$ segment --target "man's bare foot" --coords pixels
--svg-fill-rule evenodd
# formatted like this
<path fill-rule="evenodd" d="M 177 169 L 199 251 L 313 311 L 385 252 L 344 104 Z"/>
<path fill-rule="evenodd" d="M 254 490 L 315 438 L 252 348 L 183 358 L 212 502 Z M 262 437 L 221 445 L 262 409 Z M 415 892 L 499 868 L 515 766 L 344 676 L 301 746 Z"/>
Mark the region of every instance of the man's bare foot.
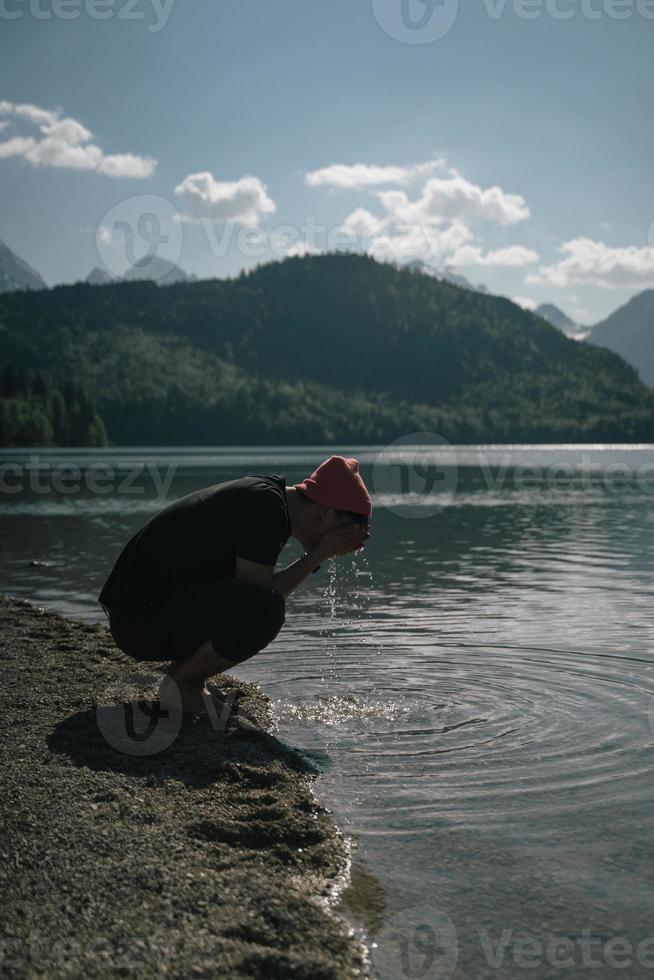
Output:
<path fill-rule="evenodd" d="M 206 709 L 203 696 L 203 687 L 195 685 L 180 685 L 171 675 L 165 675 L 159 687 L 159 695 L 161 707 L 169 712 L 173 716 L 178 715 L 180 711 L 187 715 L 199 715 L 206 713 Z"/>
<path fill-rule="evenodd" d="M 233 696 L 224 696 L 215 685 L 179 684 L 171 675 L 166 675 L 162 681 L 159 690 L 160 704 L 162 708 L 168 712 L 170 718 L 174 720 L 179 717 L 180 712 L 188 716 L 199 717 L 208 717 L 216 727 L 224 728 L 232 712 Z"/>

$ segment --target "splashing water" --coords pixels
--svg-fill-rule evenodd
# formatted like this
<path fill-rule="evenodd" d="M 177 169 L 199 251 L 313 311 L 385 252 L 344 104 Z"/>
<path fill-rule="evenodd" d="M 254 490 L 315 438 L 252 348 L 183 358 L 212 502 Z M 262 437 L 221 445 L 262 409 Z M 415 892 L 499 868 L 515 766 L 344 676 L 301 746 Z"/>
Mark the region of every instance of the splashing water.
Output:
<path fill-rule="evenodd" d="M 379 721 L 395 721 L 416 711 L 416 703 L 398 700 L 394 698 L 380 698 L 354 693 L 343 693 L 317 697 L 313 700 L 283 698 L 275 700 L 275 710 L 276 722 L 306 722 L 311 724 L 320 723 L 326 726 L 343 728 L 363 720 L 375 719 Z"/>
<path fill-rule="evenodd" d="M 336 670 L 335 657 L 336 649 L 335 628 L 337 624 L 336 609 L 336 590 L 337 572 L 335 563 L 331 561 L 328 567 L 328 580 L 325 590 L 324 597 L 327 607 L 326 625 L 321 630 L 325 669 L 321 677 L 322 682 L 336 679 Z"/>
<path fill-rule="evenodd" d="M 326 624 L 321 631 L 326 670 L 320 680 L 334 683 L 337 679 L 337 668 L 336 657 L 338 648 L 337 631 L 349 638 L 352 632 L 366 630 L 366 614 L 370 609 L 370 599 L 368 592 L 373 584 L 373 577 L 364 550 L 345 559 L 329 562 L 328 579 L 323 598 L 327 606 Z M 345 611 L 339 614 L 339 608 Z"/>
<path fill-rule="evenodd" d="M 336 748 L 337 731 L 349 722 L 372 717 L 397 718 L 395 707 L 389 702 L 364 699 L 352 691 L 343 692 L 338 660 L 339 636 L 344 637 L 346 646 L 359 645 L 361 631 L 365 629 L 365 614 L 369 608 L 369 599 L 361 586 L 370 586 L 373 578 L 366 557 L 362 551 L 347 558 L 329 562 L 328 579 L 323 596 L 327 609 L 326 622 L 320 633 L 324 667 L 321 673 L 321 681 L 326 689 L 325 695 L 289 707 L 289 702 L 275 705 L 279 719 L 284 716 L 286 720 L 312 720 L 323 724 L 324 749 L 327 753 Z M 358 568 L 357 559 L 364 567 Z M 333 690 L 341 688 L 340 692 L 335 694 Z"/>

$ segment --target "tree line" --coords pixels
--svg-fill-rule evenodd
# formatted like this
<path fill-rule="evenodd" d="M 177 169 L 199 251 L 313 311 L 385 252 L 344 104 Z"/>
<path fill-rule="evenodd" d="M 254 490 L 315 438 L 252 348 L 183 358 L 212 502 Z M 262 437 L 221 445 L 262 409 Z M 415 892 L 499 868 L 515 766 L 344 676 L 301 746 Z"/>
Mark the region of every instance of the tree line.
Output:
<path fill-rule="evenodd" d="M 190 445 L 363 442 L 385 443 L 411 432 L 435 431 L 451 442 L 654 441 L 654 394 L 619 356 L 603 348 L 572 341 L 541 318 L 501 297 L 473 293 L 424 275 L 357 255 L 336 254 L 289 259 L 259 267 L 232 280 L 211 280 L 160 287 L 148 281 L 97 286 L 81 283 L 38 292 L 19 292 L 0 295 L 0 363 L 30 374 L 29 387 L 3 396 L 3 444 L 47 444 Z"/>
<path fill-rule="evenodd" d="M 31 372 L 20 366 L 5 364 L 0 375 L 0 445 L 7 447 L 34 446 L 107 446 L 107 437 L 103 421 L 97 412 L 94 399 L 74 383 L 66 380 L 61 387 L 53 386 L 41 372 Z"/>

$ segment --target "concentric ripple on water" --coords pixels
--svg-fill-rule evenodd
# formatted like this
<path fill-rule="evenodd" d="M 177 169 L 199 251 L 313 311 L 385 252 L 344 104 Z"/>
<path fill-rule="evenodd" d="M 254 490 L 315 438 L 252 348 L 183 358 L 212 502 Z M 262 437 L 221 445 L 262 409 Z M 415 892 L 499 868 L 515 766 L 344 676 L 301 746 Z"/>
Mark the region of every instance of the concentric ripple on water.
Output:
<path fill-rule="evenodd" d="M 359 828 L 382 833 L 415 833 L 434 824 L 484 828 L 505 827 L 511 815 L 534 828 L 539 837 L 556 830 L 555 815 L 600 805 L 636 803 L 652 800 L 651 762 L 653 736 L 647 713 L 654 690 L 654 666 L 634 658 L 502 647 L 479 649 L 461 644 L 413 654 L 404 650 L 402 669 L 387 669 L 370 691 L 347 692 L 348 678 L 354 683 L 355 666 L 343 655 L 335 668 L 340 693 L 280 697 L 273 700 L 277 730 L 301 745 L 324 741 L 332 756 L 330 793 L 338 793 L 343 810 L 349 812 L 350 792 L 367 799 L 370 810 L 357 818 Z"/>

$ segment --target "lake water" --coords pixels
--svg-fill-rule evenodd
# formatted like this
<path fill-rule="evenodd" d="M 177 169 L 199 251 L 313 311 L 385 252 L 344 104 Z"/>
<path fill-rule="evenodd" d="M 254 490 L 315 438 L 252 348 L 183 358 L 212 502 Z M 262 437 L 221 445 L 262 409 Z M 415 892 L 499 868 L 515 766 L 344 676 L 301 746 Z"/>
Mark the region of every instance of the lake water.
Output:
<path fill-rule="evenodd" d="M 3 451 L 0 520 L 3 561 L 0 590 L 90 620 L 105 621 L 95 599 L 123 542 L 155 511 L 183 493 L 247 473 L 280 473 L 296 483 L 332 452 L 357 456 L 374 502 L 371 539 L 362 553 L 326 564 L 287 599 L 287 623 L 271 646 L 233 672 L 259 684 L 274 701 L 276 735 L 306 752 L 323 770 L 315 791 L 354 842 L 354 872 L 348 907 L 368 929 L 376 967 L 383 980 L 408 977 L 650 977 L 654 971 L 654 828 L 652 766 L 654 759 L 654 446 L 424 446 L 419 450 L 403 441 L 390 451 L 360 446 L 209 450 Z M 282 566 L 302 553 L 292 540 L 279 558 Z"/>

